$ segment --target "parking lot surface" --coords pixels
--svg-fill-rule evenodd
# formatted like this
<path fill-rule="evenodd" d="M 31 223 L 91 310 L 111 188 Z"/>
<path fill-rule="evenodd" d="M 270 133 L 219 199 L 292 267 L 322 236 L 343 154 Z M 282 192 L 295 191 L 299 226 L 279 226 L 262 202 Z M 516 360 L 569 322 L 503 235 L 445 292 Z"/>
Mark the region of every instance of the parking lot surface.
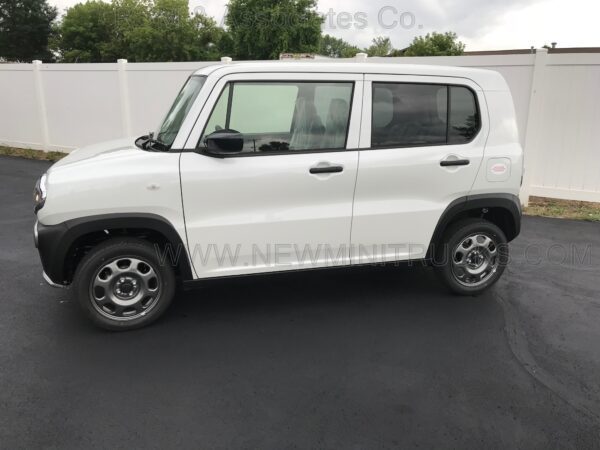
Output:
<path fill-rule="evenodd" d="M 42 281 L 39 259 L 32 240 L 33 215 L 31 193 L 35 180 L 50 164 L 0 156 L 0 448 L 173 448 L 250 449 L 501 448 L 598 448 L 600 444 L 600 224 L 525 217 L 521 236 L 511 244 L 512 260 L 499 284 L 479 298 L 464 298 L 447 294 L 427 267 L 394 267 L 319 271 L 211 282 L 199 290 L 180 293 L 165 317 L 151 327 L 129 333 L 111 333 L 96 329 L 81 316 L 68 290 L 52 289 Z"/>

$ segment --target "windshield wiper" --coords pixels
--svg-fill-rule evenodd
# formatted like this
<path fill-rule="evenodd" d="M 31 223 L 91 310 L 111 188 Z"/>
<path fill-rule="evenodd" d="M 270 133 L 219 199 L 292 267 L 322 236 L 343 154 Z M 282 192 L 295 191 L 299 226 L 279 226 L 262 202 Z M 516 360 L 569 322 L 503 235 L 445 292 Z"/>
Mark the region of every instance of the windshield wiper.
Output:
<path fill-rule="evenodd" d="M 153 132 L 148 135 L 142 136 L 136 139 L 135 143 L 137 147 L 144 150 L 153 151 L 159 151 L 164 152 L 169 151 L 170 147 L 157 140 L 153 138 Z"/>

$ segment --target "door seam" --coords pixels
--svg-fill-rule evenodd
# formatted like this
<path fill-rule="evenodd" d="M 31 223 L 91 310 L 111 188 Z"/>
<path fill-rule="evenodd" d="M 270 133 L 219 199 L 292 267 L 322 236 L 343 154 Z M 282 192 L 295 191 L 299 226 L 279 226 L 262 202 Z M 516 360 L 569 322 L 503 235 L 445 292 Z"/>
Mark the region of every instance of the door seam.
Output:
<path fill-rule="evenodd" d="M 362 136 L 363 110 L 364 112 L 364 94 L 365 76 L 364 73 L 362 77 L 361 88 L 361 104 L 359 122 L 359 147 L 357 153 L 357 162 L 352 201 L 351 215 L 349 243 L 348 253 L 349 259 L 349 265 L 352 265 L 352 239 L 354 216 L 355 197 L 360 167 L 360 157 L 361 153 L 360 144 Z"/>

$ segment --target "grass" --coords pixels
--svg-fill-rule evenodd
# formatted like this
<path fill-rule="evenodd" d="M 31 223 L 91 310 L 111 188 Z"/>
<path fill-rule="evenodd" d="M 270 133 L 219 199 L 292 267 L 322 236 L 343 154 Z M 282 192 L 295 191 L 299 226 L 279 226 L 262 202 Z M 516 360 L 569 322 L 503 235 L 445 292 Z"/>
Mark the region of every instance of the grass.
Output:
<path fill-rule="evenodd" d="M 37 160 L 57 161 L 67 155 L 66 153 L 54 151 L 46 152 L 39 150 L 17 148 L 0 146 L 0 155 L 18 157 Z"/>
<path fill-rule="evenodd" d="M 524 214 L 535 216 L 572 219 L 600 222 L 600 203 L 566 200 L 553 199 L 540 197 L 530 197 L 529 206 L 524 209 Z"/>
<path fill-rule="evenodd" d="M 600 222 L 600 203 L 554 199 L 539 197 L 530 197 L 529 206 L 524 209 L 524 214 L 534 216 L 574 219 Z M 67 153 L 57 152 L 46 152 L 38 150 L 7 147 L 0 146 L 0 155 L 19 157 L 30 159 L 40 160 L 57 161 L 65 156 Z"/>

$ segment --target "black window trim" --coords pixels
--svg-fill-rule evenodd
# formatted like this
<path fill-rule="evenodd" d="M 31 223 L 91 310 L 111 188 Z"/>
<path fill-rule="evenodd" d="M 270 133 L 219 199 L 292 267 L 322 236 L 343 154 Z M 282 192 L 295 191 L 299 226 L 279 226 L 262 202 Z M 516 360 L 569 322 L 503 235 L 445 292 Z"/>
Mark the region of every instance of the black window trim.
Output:
<path fill-rule="evenodd" d="M 231 112 L 231 108 L 234 91 L 234 84 L 227 83 L 225 87 L 229 87 L 228 91 L 227 106 L 226 114 L 225 129 L 229 129 L 230 127 Z M 207 126 L 213 112 L 212 110 L 202 132 L 201 138 L 203 136 Z M 217 101 L 214 106 L 213 111 L 221 97 L 222 92 L 217 99 Z"/>
<path fill-rule="evenodd" d="M 398 145 L 372 146 L 365 148 L 359 150 L 385 150 L 405 148 L 431 147 L 444 146 L 466 145 L 472 142 L 479 134 L 482 128 L 482 119 L 477 92 L 469 86 L 456 83 L 413 82 L 405 81 L 385 81 L 371 80 L 371 127 L 370 144 L 372 144 L 373 132 L 373 101 L 375 84 L 405 84 L 416 85 L 414 84 L 424 85 L 445 86 L 447 89 L 447 109 L 446 114 L 447 118 L 446 129 L 446 142 L 433 144 L 429 143 L 418 144 Z M 478 120 L 478 125 L 476 133 L 467 141 L 460 143 L 448 143 L 449 136 L 450 100 L 451 91 L 450 87 L 459 87 L 468 89 L 473 95 L 475 102 L 476 112 Z"/>
<path fill-rule="evenodd" d="M 226 81 L 225 85 L 219 94 L 216 101 L 213 105 L 202 130 L 199 141 L 194 149 L 180 150 L 183 152 L 192 152 L 218 158 L 229 158 L 288 155 L 318 153 L 327 153 L 353 151 L 362 150 L 358 148 L 347 148 L 349 134 L 356 89 L 356 80 L 326 80 L 318 79 L 314 80 L 282 79 L 257 79 L 255 80 L 232 80 Z M 351 91 L 348 118 L 346 128 L 346 135 L 344 144 L 342 148 L 309 149 L 291 150 L 275 152 L 242 152 L 238 153 L 217 155 L 206 152 L 204 147 L 200 146 L 200 142 L 204 136 L 208 123 L 221 96 L 226 89 L 230 88 L 228 101 L 226 123 L 229 125 L 233 89 L 234 83 L 270 83 L 275 84 L 279 83 L 283 84 L 292 83 L 318 83 L 331 84 L 338 83 L 351 84 Z"/>

